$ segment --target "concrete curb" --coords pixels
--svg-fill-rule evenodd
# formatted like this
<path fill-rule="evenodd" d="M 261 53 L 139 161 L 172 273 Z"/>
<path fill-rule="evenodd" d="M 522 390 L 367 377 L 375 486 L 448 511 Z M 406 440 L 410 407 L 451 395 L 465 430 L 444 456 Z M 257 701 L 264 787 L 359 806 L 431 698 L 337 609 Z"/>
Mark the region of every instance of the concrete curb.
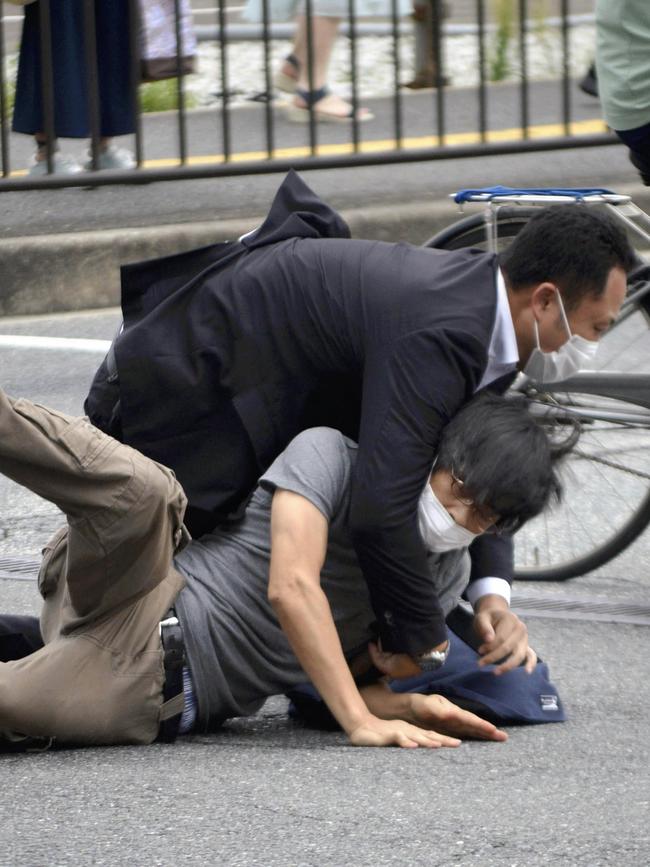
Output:
<path fill-rule="evenodd" d="M 0 315 L 25 315 L 117 306 L 120 300 L 119 268 L 122 264 L 167 255 L 212 243 L 236 238 L 258 225 L 264 215 L 245 219 L 197 222 L 141 228 L 129 228 L 24 237 L 0 240 L 0 260 L 2 264 L 2 288 L 0 300 Z M 405 240 L 419 244 L 458 218 L 458 208 L 449 200 L 405 203 L 398 205 L 364 207 L 342 211 L 354 237 L 394 241 Z M 628 190 L 640 207 L 650 211 L 650 192 L 633 185 Z"/>

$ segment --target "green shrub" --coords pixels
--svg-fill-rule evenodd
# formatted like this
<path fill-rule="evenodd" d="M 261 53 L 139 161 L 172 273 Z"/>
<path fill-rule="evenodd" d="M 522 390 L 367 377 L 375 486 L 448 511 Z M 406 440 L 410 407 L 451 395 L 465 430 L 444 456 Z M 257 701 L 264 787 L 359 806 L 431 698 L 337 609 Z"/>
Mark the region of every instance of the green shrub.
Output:
<path fill-rule="evenodd" d="M 139 91 L 140 109 L 142 113 L 176 110 L 178 106 L 178 93 L 177 78 L 142 84 Z M 194 94 L 184 92 L 184 108 L 194 108 L 197 104 L 197 100 Z"/>
<path fill-rule="evenodd" d="M 505 79 L 511 70 L 508 58 L 508 51 L 514 29 L 516 17 L 516 9 L 515 0 L 493 0 L 493 11 L 496 27 L 494 44 L 489 61 L 490 79 L 494 81 L 499 81 Z"/>

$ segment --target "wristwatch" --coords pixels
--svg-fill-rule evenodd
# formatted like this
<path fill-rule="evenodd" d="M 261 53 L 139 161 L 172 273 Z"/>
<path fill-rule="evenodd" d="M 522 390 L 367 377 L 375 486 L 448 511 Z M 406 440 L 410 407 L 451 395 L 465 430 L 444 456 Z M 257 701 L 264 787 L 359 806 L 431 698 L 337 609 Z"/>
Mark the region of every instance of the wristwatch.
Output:
<path fill-rule="evenodd" d="M 448 656 L 450 648 L 450 640 L 448 640 L 444 650 L 432 650 L 424 652 L 414 657 L 415 661 L 424 672 L 434 671 L 441 667 L 445 662 Z"/>

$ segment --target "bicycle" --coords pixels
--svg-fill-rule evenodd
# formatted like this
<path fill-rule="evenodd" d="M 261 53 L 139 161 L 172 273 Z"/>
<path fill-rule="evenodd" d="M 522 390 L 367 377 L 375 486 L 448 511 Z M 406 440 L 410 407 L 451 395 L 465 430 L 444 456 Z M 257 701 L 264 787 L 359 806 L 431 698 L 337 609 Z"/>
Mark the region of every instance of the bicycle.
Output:
<path fill-rule="evenodd" d="M 573 445 L 563 474 L 565 491 L 562 505 L 528 523 L 515 537 L 515 577 L 520 580 L 561 581 L 576 577 L 604 565 L 630 545 L 650 524 L 650 274 L 643 272 L 637 281 L 631 280 L 620 317 L 600 344 L 597 371 L 582 372 L 564 382 L 537 388 L 521 374 L 510 393 L 529 402 L 531 412 L 548 426 L 550 435 Z M 483 211 L 461 219 L 428 240 L 424 246 L 453 250 L 470 246 L 497 252 L 510 242 L 540 206 L 578 202 L 607 209 L 639 241 L 638 252 L 650 254 L 650 217 L 633 203 L 630 198 L 604 190 L 539 190 L 529 191 L 494 188 L 490 190 L 459 191 L 454 197 L 457 202 L 482 203 Z"/>

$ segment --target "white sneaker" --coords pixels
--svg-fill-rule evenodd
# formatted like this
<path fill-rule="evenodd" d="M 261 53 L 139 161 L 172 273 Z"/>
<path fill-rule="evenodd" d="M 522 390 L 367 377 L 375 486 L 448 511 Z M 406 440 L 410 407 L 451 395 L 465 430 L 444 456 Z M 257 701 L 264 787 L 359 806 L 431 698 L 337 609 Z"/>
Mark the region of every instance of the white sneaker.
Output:
<path fill-rule="evenodd" d="M 79 173 L 83 170 L 81 165 L 75 160 L 71 158 L 62 156 L 56 151 L 53 155 L 53 173 L 60 174 L 74 174 Z M 28 170 L 28 175 L 33 176 L 44 176 L 48 174 L 48 169 L 47 160 L 38 161 L 35 158 Z"/>
<path fill-rule="evenodd" d="M 116 145 L 112 144 L 106 148 L 98 152 L 98 170 L 126 170 L 135 169 L 136 163 L 133 154 L 126 149 L 117 147 Z M 83 166 L 87 170 L 92 170 L 92 158 Z"/>

